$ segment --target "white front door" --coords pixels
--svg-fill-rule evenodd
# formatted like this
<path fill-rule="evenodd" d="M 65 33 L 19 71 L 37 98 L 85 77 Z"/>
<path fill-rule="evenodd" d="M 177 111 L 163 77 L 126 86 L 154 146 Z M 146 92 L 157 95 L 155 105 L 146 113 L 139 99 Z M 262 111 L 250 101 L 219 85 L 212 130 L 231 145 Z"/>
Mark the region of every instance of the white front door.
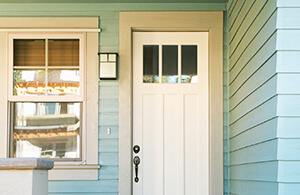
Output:
<path fill-rule="evenodd" d="M 138 165 L 133 164 L 133 195 L 209 195 L 209 157 L 208 98 L 208 32 L 133 32 L 133 146 L 139 146 L 140 151 L 133 151 L 133 158 L 141 160 Z"/>

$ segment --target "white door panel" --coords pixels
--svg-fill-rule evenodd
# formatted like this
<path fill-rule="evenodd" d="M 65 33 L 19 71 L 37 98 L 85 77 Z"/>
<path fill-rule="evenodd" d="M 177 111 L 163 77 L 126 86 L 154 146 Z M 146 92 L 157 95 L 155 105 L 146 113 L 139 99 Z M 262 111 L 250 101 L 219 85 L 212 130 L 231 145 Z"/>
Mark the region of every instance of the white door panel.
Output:
<path fill-rule="evenodd" d="M 138 154 L 133 153 L 133 156 L 139 156 L 141 161 L 138 167 L 138 175 L 139 181 L 135 183 L 133 177 L 133 195 L 208 195 L 209 179 L 209 155 L 208 112 L 208 32 L 162 32 L 158 33 L 150 32 L 135 32 L 133 35 L 133 145 L 139 145 L 141 150 Z M 182 59 L 182 53 L 181 49 L 187 45 L 197 46 L 197 76 L 192 77 L 197 79 L 198 83 L 181 83 L 181 77 L 182 69 L 181 65 Z M 156 83 L 143 83 L 143 51 L 144 45 L 158 45 L 158 73 Z M 163 64 L 163 54 L 162 50 L 165 45 L 178 45 L 178 78 L 176 81 L 176 75 L 170 75 L 171 82 L 175 81 L 178 83 L 162 83 L 166 80 L 162 79 L 164 69 Z M 135 178 L 135 168 L 133 164 L 133 175 Z"/>

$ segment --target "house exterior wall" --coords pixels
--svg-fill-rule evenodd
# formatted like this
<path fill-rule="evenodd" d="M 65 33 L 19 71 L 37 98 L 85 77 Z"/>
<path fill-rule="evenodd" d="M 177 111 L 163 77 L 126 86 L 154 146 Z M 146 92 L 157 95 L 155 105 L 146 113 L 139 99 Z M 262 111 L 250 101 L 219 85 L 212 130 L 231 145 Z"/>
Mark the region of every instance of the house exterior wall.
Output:
<path fill-rule="evenodd" d="M 229 159 L 229 85 L 228 87 L 229 81 L 229 65 L 228 44 L 228 36 L 229 38 L 228 29 L 228 11 L 225 11 L 223 17 L 223 27 L 224 25 L 223 34 L 223 47 L 224 45 L 223 54 L 223 154 L 224 162 L 223 160 L 224 178 L 224 195 L 229 195 L 230 193 L 230 177 L 229 168 L 230 164 Z"/>
<path fill-rule="evenodd" d="M 278 186 L 279 184 L 278 194 L 282 195 L 286 194 L 291 195 L 299 194 L 300 188 L 300 178 L 299 174 L 300 168 L 300 158 L 299 154 L 300 142 L 300 133 L 299 129 L 300 119 L 300 89 L 299 85 L 300 77 L 300 68 L 299 64 L 300 58 L 300 23 L 299 19 L 300 15 L 300 2 L 296 0 L 277 0 L 277 27 L 276 25 L 277 33 L 277 62 L 276 66 L 277 78 L 277 88 L 278 100 L 277 105 L 278 129 L 277 133 L 278 141 Z"/>
<path fill-rule="evenodd" d="M 278 183 L 277 183 L 279 163 L 277 149 L 281 141 L 277 136 L 277 128 L 279 119 L 277 107 L 285 99 L 277 94 L 278 76 L 276 69 L 276 61 L 278 57 L 276 50 L 276 41 L 279 35 L 276 29 L 277 15 L 276 0 L 254 0 L 250 1 L 238 0 L 230 0 L 228 3 L 228 39 L 229 77 L 228 81 L 229 87 L 229 154 L 230 194 L 257 195 L 278 194 Z"/>
<path fill-rule="evenodd" d="M 138 3 L 132 4 L 128 3 L 106 4 L 55 4 L 53 3 L 49 4 L 45 3 L 39 4 L 0 4 L 0 17 L 46 17 L 74 17 L 95 16 L 99 17 L 100 24 L 99 25 L 102 30 L 100 34 L 99 47 L 99 52 L 118 52 L 119 46 L 118 38 L 119 20 L 119 11 L 176 11 L 211 11 L 226 11 L 226 4 L 210 3 L 212 4 L 186 3 L 178 3 L 174 4 L 162 3 Z M 118 194 L 118 147 L 118 106 L 119 102 L 118 95 L 119 88 L 118 84 L 118 80 L 114 81 L 99 81 L 99 163 L 102 167 L 99 171 L 99 181 L 49 181 L 49 194 L 83 194 L 114 195 Z M 111 128 L 111 135 L 107 135 L 107 128 Z M 225 136 L 225 143 L 228 143 Z M 228 188 L 225 181 L 225 188 Z M 227 124 L 228 122 L 223 122 Z"/>

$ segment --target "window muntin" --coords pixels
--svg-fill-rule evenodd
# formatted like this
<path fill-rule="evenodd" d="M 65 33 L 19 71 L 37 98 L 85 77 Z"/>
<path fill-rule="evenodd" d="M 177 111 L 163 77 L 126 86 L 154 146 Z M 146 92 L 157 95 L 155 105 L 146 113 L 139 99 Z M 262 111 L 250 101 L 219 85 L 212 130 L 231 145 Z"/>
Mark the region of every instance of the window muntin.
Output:
<path fill-rule="evenodd" d="M 76 103 L 62 102 L 58 103 L 48 102 L 13 102 L 10 107 L 12 116 L 11 119 L 11 149 L 10 156 L 16 158 L 29 157 L 59 159 L 67 159 L 80 160 L 81 154 L 81 125 L 82 103 Z"/>
<path fill-rule="evenodd" d="M 82 153 L 84 145 L 81 140 L 87 135 L 84 129 L 85 119 L 85 113 L 86 104 L 84 91 L 85 85 L 84 77 L 85 73 L 84 63 L 85 45 L 84 33 L 61 34 L 57 33 L 50 34 L 11 34 L 9 41 L 10 50 L 9 65 L 9 76 L 10 82 L 8 95 L 11 108 L 10 111 L 10 157 L 16 157 L 29 156 L 33 157 L 50 158 L 54 160 L 67 161 L 75 161 L 85 161 L 85 157 Z M 37 113 L 43 113 L 38 110 L 47 107 L 48 111 L 54 105 L 61 105 L 54 109 L 67 105 L 77 105 L 77 113 L 59 113 L 57 110 L 55 117 L 51 114 L 47 113 L 30 116 L 26 116 L 26 120 L 24 120 L 26 113 L 22 110 L 15 110 L 21 103 L 32 106 L 31 111 L 35 105 Z M 20 113 L 23 117 L 23 121 L 32 121 L 30 117 L 36 119 L 43 116 L 48 122 L 55 121 L 60 121 L 61 124 L 50 125 L 48 131 L 42 133 L 49 138 L 39 137 L 41 131 L 45 131 L 43 124 L 35 126 L 20 126 Z M 62 124 L 60 119 L 70 115 L 76 116 L 80 120 L 73 124 Z M 20 153 L 20 150 L 24 144 L 37 148 L 40 153 L 33 154 L 29 149 Z M 34 136 L 34 131 L 37 132 L 34 141 L 25 140 L 26 131 L 31 130 L 30 134 Z M 35 54 L 39 57 L 41 53 L 44 53 L 44 64 L 36 61 L 33 54 Z M 66 134 L 68 139 L 61 138 Z M 53 134 L 60 135 L 51 137 Z M 59 125 L 61 128 L 54 127 Z M 40 107 L 38 105 L 45 105 Z M 50 117 L 58 119 L 56 120 Z"/>

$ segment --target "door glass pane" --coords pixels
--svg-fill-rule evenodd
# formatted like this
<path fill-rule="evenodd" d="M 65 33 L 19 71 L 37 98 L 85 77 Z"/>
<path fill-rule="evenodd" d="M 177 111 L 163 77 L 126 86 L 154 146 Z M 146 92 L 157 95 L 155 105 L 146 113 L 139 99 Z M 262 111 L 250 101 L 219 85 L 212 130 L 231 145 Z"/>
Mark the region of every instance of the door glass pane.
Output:
<path fill-rule="evenodd" d="M 45 40 L 33 40 L 15 39 L 14 42 L 14 66 L 45 66 Z"/>
<path fill-rule="evenodd" d="M 20 96 L 24 96 L 41 95 L 45 95 L 45 71 L 43 70 L 14 70 L 13 73 L 13 84 L 14 86 L 13 91 L 13 95 Z"/>
<path fill-rule="evenodd" d="M 182 58 L 181 69 L 182 72 L 181 77 L 181 82 L 184 83 L 197 83 L 197 46 L 195 45 L 183 45 L 181 50 L 182 54 Z"/>
<path fill-rule="evenodd" d="M 12 123 L 12 137 L 13 141 L 12 144 L 11 157 L 15 157 L 19 158 L 24 157 L 49 158 L 59 159 L 60 158 L 76 158 L 80 158 L 81 111 L 81 103 L 36 103 L 25 103 L 20 102 L 16 103 L 12 103 L 11 107 L 13 115 L 11 125 Z"/>
<path fill-rule="evenodd" d="M 80 94 L 79 81 L 80 81 L 79 74 L 79 70 L 48 70 L 48 84 L 47 91 L 48 95 L 60 95 L 58 96 L 67 95 L 78 95 Z"/>
<path fill-rule="evenodd" d="M 143 82 L 146 83 L 158 83 L 159 81 L 159 75 L 158 71 L 159 63 L 158 64 L 159 50 L 158 45 L 144 45 L 143 48 Z"/>
<path fill-rule="evenodd" d="M 178 46 L 176 45 L 165 45 L 163 46 L 162 47 L 162 82 L 165 83 L 178 83 Z"/>
<path fill-rule="evenodd" d="M 51 66 L 79 66 L 79 40 L 77 39 L 60 39 L 56 40 L 52 39 L 48 39 L 48 65 Z"/>

